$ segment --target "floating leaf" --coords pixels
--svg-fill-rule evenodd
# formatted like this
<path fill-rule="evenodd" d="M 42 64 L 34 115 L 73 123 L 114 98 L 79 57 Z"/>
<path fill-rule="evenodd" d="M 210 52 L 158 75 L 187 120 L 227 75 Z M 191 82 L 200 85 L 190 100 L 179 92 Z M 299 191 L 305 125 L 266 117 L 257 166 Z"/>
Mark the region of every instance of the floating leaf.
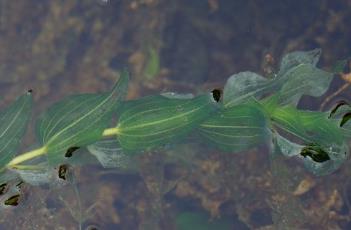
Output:
<path fill-rule="evenodd" d="M 281 99 L 279 104 L 292 104 L 296 105 L 300 99 L 302 95 L 307 95 L 316 97 L 320 97 L 326 92 L 333 77 L 333 74 L 327 72 L 317 68 L 312 65 L 308 64 L 300 64 L 290 69 L 281 77 L 284 83 L 281 89 L 279 90 Z"/>
<path fill-rule="evenodd" d="M 21 141 L 21 139 L 25 132 L 30 115 L 31 111 L 32 103 L 32 97 L 30 91 L 24 95 L 20 96 L 16 101 L 4 110 L 0 112 L 0 170 L 4 168 L 11 160 L 15 155 Z"/>
<path fill-rule="evenodd" d="M 217 114 L 206 120 L 199 126 L 200 134 L 207 138 L 219 148 L 226 151 L 237 152 L 243 151 L 251 148 L 263 143 L 267 139 L 268 133 L 266 125 L 266 117 L 256 104 L 256 106 L 253 104 L 247 104 L 239 105 L 224 109 Z"/>
<path fill-rule="evenodd" d="M 172 99 L 161 96 L 152 96 L 144 98 L 140 100 L 128 102 L 121 113 L 118 124 L 118 139 L 124 150 L 146 150 L 152 148 L 161 146 L 172 142 L 188 133 L 196 126 L 205 119 L 210 116 L 217 106 L 211 95 L 204 95 L 189 99 Z"/>
<path fill-rule="evenodd" d="M 209 215 L 203 212 L 183 212 L 177 216 L 176 219 L 176 229 L 179 230 L 229 230 L 234 228 L 233 223 L 228 219 L 223 218 L 217 219 L 215 219 L 211 221 Z"/>
<path fill-rule="evenodd" d="M 229 107 L 243 103 L 247 101 L 251 98 L 260 96 L 271 91 L 271 81 L 255 73 L 251 72 L 243 72 L 236 74 L 232 75 L 227 81 L 224 88 L 223 97 L 223 102 L 225 107 Z"/>
<path fill-rule="evenodd" d="M 315 50 L 307 51 L 297 51 L 286 54 L 282 59 L 280 66 L 280 69 L 278 75 L 282 76 L 283 75 L 289 70 L 292 68 L 301 64 L 307 64 L 312 66 L 316 66 L 317 62 L 318 62 L 321 55 L 321 49 L 313 49 Z"/>
<path fill-rule="evenodd" d="M 70 147 L 81 147 L 92 143 L 100 139 L 104 129 L 108 126 L 112 116 L 113 110 L 117 103 L 122 100 L 126 93 L 128 82 L 128 72 L 123 72 L 111 92 L 100 94 L 90 94 L 74 95 L 69 97 L 64 100 L 57 103 L 50 107 L 47 112 L 43 115 L 38 123 L 38 135 L 41 143 L 47 150 L 50 163 L 54 164 L 64 160 L 63 156 Z"/>
<path fill-rule="evenodd" d="M 138 167 L 137 163 L 133 158 L 133 157 L 124 153 L 122 147 L 120 147 L 119 142 L 115 139 L 105 139 L 107 140 L 102 140 L 95 143 L 87 146 L 88 151 L 98 159 L 98 160 L 104 168 L 115 168 L 125 170 L 134 170 Z"/>

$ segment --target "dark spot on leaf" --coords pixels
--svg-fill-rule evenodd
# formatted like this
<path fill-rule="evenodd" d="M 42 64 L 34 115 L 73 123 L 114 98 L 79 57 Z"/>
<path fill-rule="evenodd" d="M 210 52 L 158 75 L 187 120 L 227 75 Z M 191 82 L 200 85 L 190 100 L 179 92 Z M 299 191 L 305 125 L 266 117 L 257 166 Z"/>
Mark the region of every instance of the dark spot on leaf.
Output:
<path fill-rule="evenodd" d="M 326 161 L 330 160 L 330 158 L 327 152 L 322 149 L 319 145 L 314 144 L 310 144 L 306 146 L 301 150 L 300 155 L 306 158 L 307 156 L 311 158 L 313 161 L 321 163 Z"/>
<path fill-rule="evenodd" d="M 21 181 L 15 185 L 19 188 L 21 188 L 21 186 L 22 186 L 24 182 L 22 181 Z"/>
<path fill-rule="evenodd" d="M 78 150 L 80 147 L 72 147 L 68 148 L 65 154 L 65 157 L 70 158 L 68 157 L 72 157 L 74 151 Z"/>
<path fill-rule="evenodd" d="M 61 179 L 66 180 L 67 170 L 68 172 L 68 166 L 66 165 L 60 165 L 58 171 L 58 177 Z"/>
<path fill-rule="evenodd" d="M 221 100 L 222 94 L 222 90 L 220 89 L 214 89 L 213 91 L 212 89 L 212 93 L 213 99 L 217 102 L 219 102 Z"/>
<path fill-rule="evenodd" d="M 350 104 L 346 101 L 342 100 L 338 102 L 337 102 L 336 106 L 332 109 L 328 118 L 331 118 L 333 114 L 335 114 L 338 109 L 342 106 L 344 105 L 348 105 Z"/>
<path fill-rule="evenodd" d="M 7 184 L 5 183 L 3 184 L 1 184 L 0 187 L 0 195 L 6 194 L 5 193 L 7 188 Z"/>
<path fill-rule="evenodd" d="M 345 114 L 344 115 L 342 118 L 341 122 L 340 123 L 340 127 L 341 127 L 351 119 L 351 112 L 349 112 Z"/>
<path fill-rule="evenodd" d="M 4 204 L 7 205 L 13 206 L 17 206 L 18 204 L 20 195 L 18 193 L 17 195 L 11 196 L 9 199 L 5 200 Z"/>

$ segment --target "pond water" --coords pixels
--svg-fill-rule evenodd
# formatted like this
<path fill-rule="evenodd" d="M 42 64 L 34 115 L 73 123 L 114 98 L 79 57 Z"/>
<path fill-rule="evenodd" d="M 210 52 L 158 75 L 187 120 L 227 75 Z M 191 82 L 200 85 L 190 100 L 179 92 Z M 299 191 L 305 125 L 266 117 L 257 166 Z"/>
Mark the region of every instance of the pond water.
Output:
<path fill-rule="evenodd" d="M 32 119 L 21 147 L 22 153 L 38 145 L 35 136 L 35 121 L 50 105 L 71 94 L 100 92 L 110 90 L 122 69 L 128 69 L 131 75 L 127 99 L 136 99 L 144 96 L 170 92 L 197 94 L 223 88 L 228 78 L 233 74 L 248 70 L 269 78 L 277 71 L 282 57 L 290 51 L 319 49 L 323 51 L 318 66 L 330 71 L 338 60 L 349 58 L 351 53 L 351 9 L 351 2 L 346 0 L 334 1 L 322 0 L 318 1 L 286 0 L 282 1 L 176 0 L 64 0 L 58 1 L 0 0 L 0 71 L 1 109 L 10 103 L 29 89 L 33 90 L 34 103 Z M 74 167 L 69 167 L 70 182 L 60 186 L 56 183 L 32 186 L 25 183 L 20 185 L 21 195 L 18 205 L 0 210 L 0 229 L 180 229 L 236 229 L 351 229 L 351 162 L 347 159 L 339 169 L 329 175 L 318 177 L 307 171 L 301 162 L 280 156 L 272 157 L 269 153 L 269 146 L 264 145 L 239 153 L 229 153 L 210 147 L 199 141 L 197 135 L 191 135 L 186 141 L 169 145 L 159 150 L 141 152 L 135 160 L 114 157 L 116 164 L 107 169 L 102 167 L 86 150 L 80 149 L 76 154 L 86 154 L 85 163 L 78 159 Z M 340 99 L 351 100 L 351 80 L 335 75 L 327 92 L 321 97 L 303 97 L 298 106 L 302 109 L 319 110 L 322 103 L 329 109 Z"/>

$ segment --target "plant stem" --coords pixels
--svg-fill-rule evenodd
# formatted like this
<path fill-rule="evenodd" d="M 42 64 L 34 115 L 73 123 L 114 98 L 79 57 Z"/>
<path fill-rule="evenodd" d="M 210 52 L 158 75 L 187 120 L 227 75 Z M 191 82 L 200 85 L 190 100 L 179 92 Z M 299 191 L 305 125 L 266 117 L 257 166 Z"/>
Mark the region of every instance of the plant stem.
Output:
<path fill-rule="evenodd" d="M 11 166 L 9 167 L 20 170 L 40 170 L 45 168 L 43 167 L 42 167 L 39 165 L 17 165 L 19 164 Z"/>
<path fill-rule="evenodd" d="M 118 127 L 113 127 L 115 128 L 111 128 L 105 129 L 102 135 L 103 137 L 107 137 L 116 135 L 120 132 L 119 131 Z"/>
<path fill-rule="evenodd" d="M 47 149 L 44 145 L 43 147 L 27 152 L 16 157 L 10 161 L 7 165 L 7 167 L 14 167 L 20 163 L 45 154 L 47 153 Z"/>
<path fill-rule="evenodd" d="M 7 166 L 9 168 L 14 168 L 21 167 L 19 164 L 23 162 L 34 158 L 45 154 L 47 153 L 47 148 L 48 147 L 44 146 L 43 147 L 27 152 L 17 156 L 8 163 Z M 118 134 L 119 132 L 118 128 L 116 127 L 112 128 L 109 128 L 104 130 L 102 136 L 105 137 L 114 136 Z"/>

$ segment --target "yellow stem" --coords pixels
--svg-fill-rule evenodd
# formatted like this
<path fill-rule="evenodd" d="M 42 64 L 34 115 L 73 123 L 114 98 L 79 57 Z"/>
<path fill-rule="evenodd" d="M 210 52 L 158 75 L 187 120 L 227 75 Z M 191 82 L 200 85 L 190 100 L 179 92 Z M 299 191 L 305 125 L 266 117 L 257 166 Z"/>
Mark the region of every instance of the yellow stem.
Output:
<path fill-rule="evenodd" d="M 13 165 L 9 167 L 12 167 L 10 168 L 21 170 L 40 170 L 45 168 L 38 165 Z"/>
<path fill-rule="evenodd" d="M 27 152 L 16 157 L 10 161 L 7 165 L 7 167 L 14 167 L 19 164 L 23 162 L 39 156 L 43 155 L 47 153 L 47 149 L 46 146 L 43 146 L 43 147 Z"/>
<path fill-rule="evenodd" d="M 8 168 L 16 168 L 23 167 L 17 164 L 19 164 L 26 161 L 45 154 L 47 153 L 47 147 L 45 146 L 42 147 L 19 155 L 10 161 L 7 165 Z M 111 128 L 105 129 L 102 136 L 105 137 L 113 136 L 118 134 L 119 132 L 118 126 L 113 128 Z"/>
<path fill-rule="evenodd" d="M 102 135 L 103 137 L 107 137 L 117 135 L 119 134 L 119 130 L 118 127 L 113 127 L 115 128 L 111 128 L 105 129 Z"/>

